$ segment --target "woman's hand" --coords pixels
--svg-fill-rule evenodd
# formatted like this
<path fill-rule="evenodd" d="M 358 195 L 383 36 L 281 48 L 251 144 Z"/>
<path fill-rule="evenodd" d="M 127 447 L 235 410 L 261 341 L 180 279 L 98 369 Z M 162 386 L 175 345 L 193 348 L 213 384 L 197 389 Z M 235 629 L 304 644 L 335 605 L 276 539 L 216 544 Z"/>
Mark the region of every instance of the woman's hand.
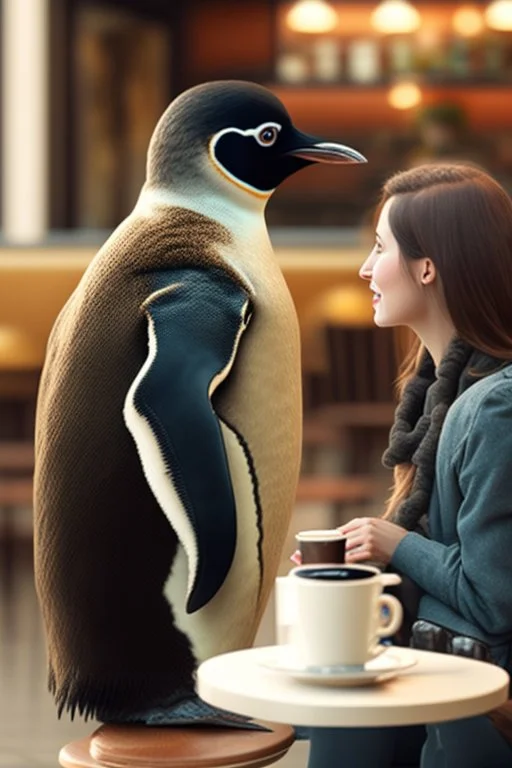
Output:
<path fill-rule="evenodd" d="M 380 518 L 366 517 L 364 518 L 356 518 L 337 529 L 347 537 L 345 559 L 346 563 L 354 563 L 362 561 L 373 561 L 388 565 L 399 543 L 407 534 L 407 530 L 395 524 Z"/>
<path fill-rule="evenodd" d="M 300 566 L 302 563 L 302 559 L 300 550 L 296 550 L 291 556 L 290 559 L 295 565 Z"/>

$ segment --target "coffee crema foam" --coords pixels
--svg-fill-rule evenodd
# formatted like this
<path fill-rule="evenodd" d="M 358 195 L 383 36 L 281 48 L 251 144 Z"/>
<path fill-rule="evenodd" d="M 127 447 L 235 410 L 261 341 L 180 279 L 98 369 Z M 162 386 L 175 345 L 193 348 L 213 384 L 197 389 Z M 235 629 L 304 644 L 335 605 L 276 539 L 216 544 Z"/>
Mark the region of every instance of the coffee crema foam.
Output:
<path fill-rule="evenodd" d="M 314 530 L 308 531 L 300 532 L 296 534 L 296 539 L 299 541 L 311 541 L 332 540 L 336 540 L 346 538 L 342 534 L 335 530 Z"/>

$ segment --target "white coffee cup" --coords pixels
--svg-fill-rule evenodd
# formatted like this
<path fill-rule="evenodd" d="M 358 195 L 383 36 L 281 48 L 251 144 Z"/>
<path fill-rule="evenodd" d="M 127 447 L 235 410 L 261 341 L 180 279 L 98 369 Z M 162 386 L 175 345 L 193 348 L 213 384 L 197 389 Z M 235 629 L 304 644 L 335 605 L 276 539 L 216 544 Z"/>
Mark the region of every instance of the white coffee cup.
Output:
<path fill-rule="evenodd" d="M 361 667 L 384 650 L 385 646 L 379 644 L 379 639 L 395 634 L 401 625 L 403 617 L 402 605 L 395 597 L 382 593 L 383 587 L 400 583 L 400 577 L 395 574 L 384 574 L 372 565 L 308 565 L 295 568 L 289 573 L 294 585 L 296 605 L 296 623 L 293 636 L 302 662 L 306 667 Z M 386 617 L 383 608 L 387 608 Z"/>
<path fill-rule="evenodd" d="M 294 631 L 297 621 L 297 613 L 295 581 L 288 576 L 278 576 L 275 581 L 275 590 L 274 594 L 275 602 L 275 617 L 276 643 L 279 645 L 291 645 L 295 643 Z"/>

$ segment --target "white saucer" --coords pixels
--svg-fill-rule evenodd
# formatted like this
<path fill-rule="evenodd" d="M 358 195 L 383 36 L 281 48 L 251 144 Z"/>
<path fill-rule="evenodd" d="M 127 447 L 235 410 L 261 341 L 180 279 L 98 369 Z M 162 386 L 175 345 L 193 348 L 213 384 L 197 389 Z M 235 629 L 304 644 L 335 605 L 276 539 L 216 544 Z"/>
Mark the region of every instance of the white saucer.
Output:
<path fill-rule="evenodd" d="M 418 662 L 407 651 L 390 648 L 360 668 L 346 667 L 332 667 L 310 668 L 304 666 L 298 658 L 296 649 L 291 646 L 280 646 L 273 655 L 259 664 L 274 671 L 281 672 L 302 683 L 325 686 L 340 687 L 350 687 L 370 685 L 383 682 L 393 678 L 404 670 L 413 666 Z"/>

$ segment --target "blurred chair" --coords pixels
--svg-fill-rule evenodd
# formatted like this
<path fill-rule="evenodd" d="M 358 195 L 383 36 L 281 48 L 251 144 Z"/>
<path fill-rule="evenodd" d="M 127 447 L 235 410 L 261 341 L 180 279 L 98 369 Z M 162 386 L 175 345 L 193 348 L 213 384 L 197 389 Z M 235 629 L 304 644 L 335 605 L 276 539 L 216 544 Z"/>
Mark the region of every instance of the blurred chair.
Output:
<path fill-rule="evenodd" d="M 18 508 L 31 506 L 33 493 L 34 448 L 32 440 L 7 441 L 3 440 L 0 443 L 0 539 L 4 542 L 12 540 L 16 537 L 16 512 Z"/>
<path fill-rule="evenodd" d="M 339 425 L 312 411 L 304 417 L 303 430 L 303 439 L 302 462 L 296 497 L 296 503 L 318 503 L 328 508 L 330 524 L 335 527 L 343 523 L 345 509 L 373 503 L 377 496 L 379 488 L 374 478 L 367 474 L 346 474 L 346 446 Z"/>
<path fill-rule="evenodd" d="M 259 768 L 276 762 L 284 756 L 294 741 L 294 731 L 290 726 L 261 722 L 269 731 L 255 730 L 221 729 L 213 727 L 165 728 L 138 726 L 123 726 L 103 725 L 91 737 L 69 744 L 60 751 L 59 762 L 63 768 L 101 768 L 105 766 L 119 768 L 220 768 L 224 766 L 234 768 Z"/>
<path fill-rule="evenodd" d="M 345 457 L 345 470 L 349 473 L 373 473 L 379 469 L 379 456 L 385 448 L 390 427 L 393 422 L 395 407 L 393 390 L 397 372 L 396 338 L 393 329 L 368 327 L 348 327 L 329 325 L 325 327 L 325 335 L 328 364 L 327 379 L 330 399 L 315 409 L 314 416 L 317 421 L 329 424 L 331 429 L 338 429 L 341 448 Z"/>
<path fill-rule="evenodd" d="M 332 400 L 337 403 L 362 404 L 368 409 L 368 414 L 382 411 L 380 404 L 388 405 L 393 402 L 393 386 L 397 371 L 396 348 L 394 332 L 392 328 L 327 326 L 325 330 L 330 372 Z"/>
<path fill-rule="evenodd" d="M 322 502 L 330 504 L 339 509 L 346 505 L 355 505 L 371 502 L 375 497 L 379 489 L 378 483 L 368 476 L 341 476 L 335 477 L 319 474 L 317 475 L 302 475 L 299 480 L 296 498 L 296 502 Z M 334 520 L 334 525 L 340 524 L 339 521 Z"/>
<path fill-rule="evenodd" d="M 333 525 L 340 525 L 342 508 L 382 503 L 390 480 L 381 471 L 380 457 L 387 444 L 388 433 L 394 417 L 394 383 L 397 373 L 397 348 L 394 330 L 375 328 L 370 292 L 355 274 L 344 283 L 332 287 L 318 298 L 309 316 L 310 326 L 315 328 L 314 336 L 310 331 L 309 357 L 316 364 L 303 372 L 304 416 L 303 464 L 297 499 L 330 503 L 333 513 Z M 323 458 L 327 452 L 331 458 L 331 468 Z"/>
<path fill-rule="evenodd" d="M 16 512 L 18 508 L 31 506 L 32 502 L 32 482 L 34 463 L 33 438 L 37 384 L 39 376 L 37 352 L 29 334 L 15 324 L 0 322 L 0 539 L 5 541 L 14 539 L 16 535 Z"/>

